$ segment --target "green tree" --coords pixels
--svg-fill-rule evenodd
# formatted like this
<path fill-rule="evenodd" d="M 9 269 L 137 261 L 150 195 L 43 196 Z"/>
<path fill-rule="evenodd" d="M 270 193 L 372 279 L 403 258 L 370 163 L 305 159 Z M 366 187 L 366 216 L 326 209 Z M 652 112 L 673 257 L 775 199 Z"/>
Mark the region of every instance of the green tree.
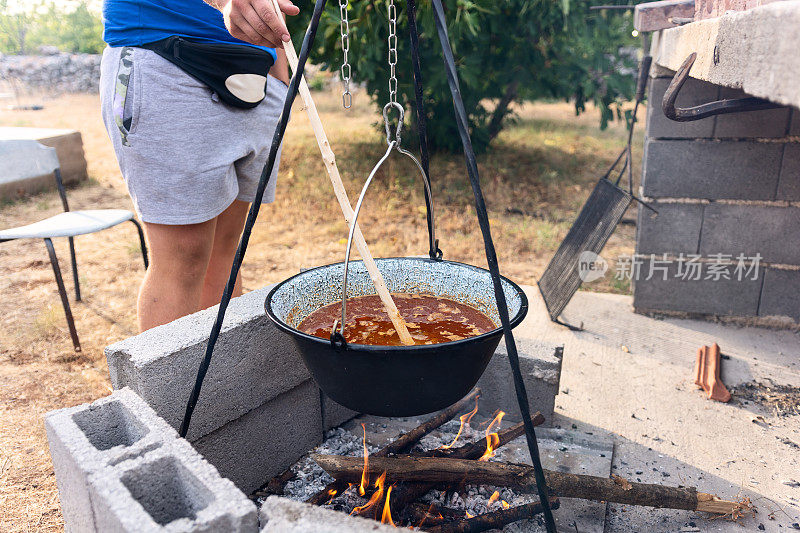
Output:
<path fill-rule="evenodd" d="M 78 53 L 101 53 L 105 46 L 102 39 L 103 25 L 99 14 L 91 10 L 86 1 L 82 0 L 70 8 L 58 7 L 53 3 L 43 4 L 45 8 L 37 16 L 30 40 L 38 46 L 43 45 L 57 46 L 62 51 Z"/>
<path fill-rule="evenodd" d="M 577 112 L 581 112 L 590 100 L 602 109 L 602 125 L 619 114 L 619 105 L 634 93 L 634 81 L 631 73 L 636 60 L 617 57 L 621 46 L 634 44 L 630 13 L 614 14 L 589 10 L 589 0 L 443 0 L 450 37 L 460 78 L 463 99 L 468 112 L 473 142 L 477 150 L 484 150 L 499 133 L 511 114 L 511 103 L 545 98 L 574 100 Z M 384 1 L 352 0 L 348 10 L 350 21 L 350 57 L 354 81 L 364 83 L 368 94 L 382 107 L 388 98 L 387 75 L 387 7 Z M 430 0 L 419 0 L 418 20 L 424 94 L 430 140 L 433 149 L 456 150 L 460 147 Z M 338 4 L 331 0 L 322 18 L 311 60 L 335 71 L 342 64 Z M 397 0 L 398 26 L 398 101 L 411 110 L 414 98 L 407 15 L 404 2 Z M 289 18 L 290 29 L 298 47 L 314 5 L 310 0 L 301 0 L 301 15 Z"/>
<path fill-rule="evenodd" d="M 65 52 L 88 53 L 101 53 L 104 47 L 102 37 L 103 27 L 100 15 L 89 7 L 87 0 L 80 0 L 68 5 L 43 0 L 39 3 L 29 4 L 22 8 L 9 9 L 8 0 L 0 0 L 0 52 L 14 54 L 27 54 L 34 53 L 40 45 L 54 46 Z"/>
<path fill-rule="evenodd" d="M 29 49 L 28 42 L 28 36 L 34 23 L 35 15 L 32 11 L 18 8 L 12 10 L 9 6 L 8 0 L 0 0 L 0 52 L 16 54 L 23 54 L 28 53 Z"/>

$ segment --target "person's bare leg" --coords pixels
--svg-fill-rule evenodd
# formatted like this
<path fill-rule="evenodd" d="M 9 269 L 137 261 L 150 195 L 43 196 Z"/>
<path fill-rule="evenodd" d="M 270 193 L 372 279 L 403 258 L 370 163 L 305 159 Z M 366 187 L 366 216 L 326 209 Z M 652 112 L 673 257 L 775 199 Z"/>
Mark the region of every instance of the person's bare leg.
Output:
<path fill-rule="evenodd" d="M 168 225 L 145 223 L 144 227 L 150 251 L 150 264 L 141 287 L 138 300 L 138 320 L 139 330 L 143 331 L 195 312 L 199 309 L 204 279 L 208 266 L 213 244 L 216 222 L 216 218 L 203 223 L 187 225 Z"/>
<path fill-rule="evenodd" d="M 219 303 L 229 276 L 235 254 L 250 204 L 239 200 L 235 200 L 232 204 L 218 216 L 213 242 L 213 247 L 205 276 L 199 308 L 204 309 Z M 242 292 L 240 271 L 234 290 L 233 297 L 240 296 Z"/>

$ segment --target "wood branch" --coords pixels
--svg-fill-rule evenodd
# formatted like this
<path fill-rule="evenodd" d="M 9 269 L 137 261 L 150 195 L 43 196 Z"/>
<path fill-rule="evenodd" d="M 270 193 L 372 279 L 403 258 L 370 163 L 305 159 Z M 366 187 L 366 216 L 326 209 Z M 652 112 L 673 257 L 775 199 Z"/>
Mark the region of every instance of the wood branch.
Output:
<path fill-rule="evenodd" d="M 501 529 L 506 525 L 522 520 L 529 519 L 544 512 L 540 501 L 478 515 L 472 518 L 463 519 L 453 522 L 445 523 L 424 529 L 430 533 L 477 533 L 497 529 Z M 550 498 L 550 507 L 554 510 L 559 508 L 560 504 L 558 498 Z"/>
<path fill-rule="evenodd" d="M 480 388 L 475 388 L 471 393 L 455 404 L 441 412 L 422 424 L 402 435 L 370 457 L 385 457 L 391 454 L 404 453 L 416 444 L 421 438 L 443 425 L 465 409 L 480 396 Z M 335 494 L 340 493 L 347 488 L 347 483 L 334 481 L 305 502 L 321 506 L 332 498 L 330 490 L 336 491 Z"/>
<path fill-rule="evenodd" d="M 415 502 L 405 506 L 402 510 L 401 515 L 406 525 L 421 528 L 425 526 L 430 527 L 449 521 L 459 520 L 464 516 L 464 512 L 442 506 L 439 502 L 424 503 L 422 502 Z"/>
<path fill-rule="evenodd" d="M 282 496 L 284 493 L 284 488 L 287 483 L 296 477 L 296 473 L 290 468 L 274 477 L 264 486 L 260 489 L 253 493 L 253 496 L 263 498 L 273 495 L 277 495 Z"/>
<path fill-rule="evenodd" d="M 483 456 L 486 451 L 486 439 L 482 438 L 469 444 L 457 448 L 432 450 L 419 455 L 430 457 L 448 457 L 462 459 L 478 459 Z M 392 493 L 392 505 L 401 508 L 412 503 L 436 486 L 430 483 L 401 483 Z M 502 447 L 524 433 L 524 424 L 521 422 L 503 431 L 499 432 L 497 448 Z M 531 418 L 533 425 L 539 427 L 545 420 L 541 412 L 536 412 Z"/>
<path fill-rule="evenodd" d="M 447 457 L 463 459 L 477 459 L 483 456 L 486 451 L 486 438 L 481 439 L 457 448 L 444 449 L 440 448 L 419 454 L 418 456 L 427 457 Z M 502 431 L 498 432 L 498 442 L 496 448 L 500 448 L 525 433 L 524 423 L 520 422 Z M 532 423 L 535 427 L 544 423 L 545 419 L 541 413 L 537 411 L 531 418 Z"/>
<path fill-rule="evenodd" d="M 322 156 L 323 161 L 333 187 L 334 193 L 340 205 L 341 210 L 349 228 L 354 224 L 354 213 L 345 189 L 335 160 L 335 156 L 332 150 L 307 83 L 304 76 L 300 78 L 299 92 L 304 104 Z M 372 281 L 389 317 L 403 344 L 408 345 L 416 344 L 408 331 L 405 321 L 399 312 L 390 294 L 387 286 L 371 255 L 360 229 L 356 223 L 354 235 L 354 242 Z M 298 63 L 298 57 L 291 40 L 282 44 L 293 73 L 297 71 Z M 277 14 L 282 14 L 277 0 L 271 0 Z"/>
<path fill-rule="evenodd" d="M 468 408 L 480 395 L 480 388 L 475 388 L 470 394 L 455 404 L 436 415 L 427 421 L 399 437 L 374 454 L 375 457 L 385 457 L 393 454 L 402 453 L 409 449 L 425 436 L 449 421 L 461 412 Z"/>
<path fill-rule="evenodd" d="M 503 486 L 527 492 L 535 492 L 536 486 L 533 466 L 499 462 L 484 462 L 447 458 L 426 458 L 403 456 L 392 458 L 376 458 L 370 461 L 369 470 L 375 474 L 387 471 L 387 483 L 402 481 L 417 483 L 428 483 L 438 486 L 450 486 L 464 483 Z M 622 484 L 614 479 L 544 470 L 550 494 L 555 496 L 614 502 L 632 505 L 691 510 L 700 510 L 722 514 L 732 511 L 737 503 L 721 500 L 699 501 L 698 494 L 695 488 L 684 488 L 638 483 Z M 343 481 L 352 481 L 360 479 L 363 463 L 357 458 L 353 458 L 325 455 L 313 455 L 313 459 L 332 476 Z"/>
<path fill-rule="evenodd" d="M 698 504 L 696 510 L 709 513 L 726 515 L 731 514 L 735 507 L 739 506 L 739 502 L 734 502 L 723 500 L 714 495 L 706 493 L 698 492 L 697 495 Z"/>

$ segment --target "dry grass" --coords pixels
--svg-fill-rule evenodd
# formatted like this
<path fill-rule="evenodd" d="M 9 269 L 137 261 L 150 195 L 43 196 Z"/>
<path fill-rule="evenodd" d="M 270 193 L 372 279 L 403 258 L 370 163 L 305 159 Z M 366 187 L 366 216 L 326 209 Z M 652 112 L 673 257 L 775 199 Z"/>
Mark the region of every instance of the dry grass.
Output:
<path fill-rule="evenodd" d="M 0 531 L 60 531 L 62 524 L 42 419 L 47 410 L 78 404 L 108 394 L 110 386 L 102 347 L 135 333 L 135 298 L 142 271 L 136 234 L 131 224 L 76 239 L 84 302 L 72 304 L 84 352 L 74 354 L 43 243 L 34 240 L 0 244 L 2 311 L 0 323 Z M 619 125 L 600 133 L 595 113 L 575 117 L 568 104 L 540 104 L 521 108 L 519 122 L 502 134 L 494 150 L 479 162 L 502 272 L 516 281 L 534 284 L 596 180 L 621 147 L 625 136 Z M 277 202 L 262 210 L 245 262 L 244 286 L 251 289 L 280 280 L 306 267 L 342 260 L 345 228 L 304 114 L 298 107 L 286 138 Z M 78 128 L 82 132 L 91 181 L 69 192 L 72 208 L 131 207 L 98 113 L 99 98 L 76 94 L 45 101 L 45 111 L 2 111 L 0 125 Z M 425 254 L 426 245 L 422 191 L 409 165 L 394 158 L 378 178 L 363 211 L 362 228 L 375 256 Z M 439 238 L 446 258 L 482 265 L 486 263 L 461 155 L 439 156 L 432 161 Z M 372 126 L 377 118 L 362 97 L 347 114 L 338 107 L 338 95 L 318 94 L 319 106 L 351 197 L 384 149 L 382 137 Z M 46 193 L 0 207 L 0 229 L 37 220 L 61 211 L 56 193 Z M 632 251 L 633 228 L 622 225 L 603 254 L 608 258 Z M 68 286 L 67 251 L 65 242 L 55 242 Z M 628 287 L 599 284 L 594 289 L 626 291 Z"/>

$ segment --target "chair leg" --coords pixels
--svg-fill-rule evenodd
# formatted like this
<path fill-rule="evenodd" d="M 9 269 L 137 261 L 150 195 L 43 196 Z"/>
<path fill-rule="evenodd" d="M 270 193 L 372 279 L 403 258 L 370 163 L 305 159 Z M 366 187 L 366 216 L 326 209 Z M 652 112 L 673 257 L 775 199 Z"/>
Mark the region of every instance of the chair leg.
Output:
<path fill-rule="evenodd" d="M 147 248 L 144 234 L 141 226 L 136 219 L 131 219 L 131 222 L 136 226 L 140 241 L 140 245 L 144 264 L 145 270 L 149 267 L 148 252 Z"/>
<path fill-rule="evenodd" d="M 79 281 L 79 277 L 73 236 L 68 238 L 71 258 L 71 263 L 74 283 L 76 296 L 75 299 L 77 301 L 81 301 L 81 297 Z"/>
<path fill-rule="evenodd" d="M 45 237 L 44 242 L 45 242 L 57 285 L 66 317 L 68 325 L 74 348 L 76 352 L 82 352 L 70 307 L 68 297 L 62 277 L 58 261 L 53 244 L 51 239 Z"/>

